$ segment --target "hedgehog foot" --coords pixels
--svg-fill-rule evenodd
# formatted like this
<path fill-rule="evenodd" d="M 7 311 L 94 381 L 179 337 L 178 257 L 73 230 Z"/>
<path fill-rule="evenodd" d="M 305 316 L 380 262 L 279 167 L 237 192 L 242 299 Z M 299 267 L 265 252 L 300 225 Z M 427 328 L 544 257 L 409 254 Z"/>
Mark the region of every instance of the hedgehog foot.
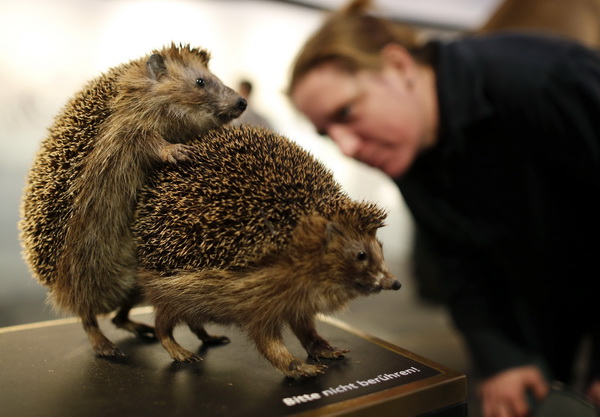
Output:
<path fill-rule="evenodd" d="M 117 358 L 126 356 L 116 345 L 106 338 L 104 340 L 98 343 L 92 342 L 93 348 L 97 355 L 103 357 L 113 357 Z"/>
<path fill-rule="evenodd" d="M 153 327 L 142 323 L 135 322 L 127 318 L 123 318 L 118 315 L 112 319 L 113 324 L 117 327 L 131 332 L 140 338 L 153 339 L 155 338 L 155 331 Z"/>
<path fill-rule="evenodd" d="M 287 370 L 284 372 L 286 376 L 294 378 L 300 378 L 313 377 L 324 374 L 327 366 L 320 364 L 310 365 L 312 364 L 307 364 L 298 359 L 293 359 L 290 363 Z"/>
<path fill-rule="evenodd" d="M 185 362 L 190 363 L 197 362 L 201 362 L 202 358 L 195 354 L 183 348 L 176 351 L 169 352 L 174 361 L 182 363 Z"/>
<path fill-rule="evenodd" d="M 132 332 L 137 336 L 144 339 L 155 339 L 155 332 L 154 328 L 148 325 L 130 320 L 129 316 L 131 309 L 143 299 L 140 289 L 136 287 L 129 293 L 120 307 L 117 313 L 112 320 L 112 323 L 117 327 Z"/>
<path fill-rule="evenodd" d="M 325 340 L 319 337 L 319 339 L 315 340 L 307 350 L 310 356 L 316 359 L 320 358 L 335 359 L 343 358 L 350 350 L 333 347 Z"/>
<path fill-rule="evenodd" d="M 334 359 L 343 358 L 350 350 L 332 347 L 327 340 L 326 340 L 317 333 L 313 317 L 301 317 L 289 322 L 290 326 L 301 343 L 311 357 L 315 359 L 321 358 Z"/>
<path fill-rule="evenodd" d="M 82 317 L 83 327 L 91 343 L 94 350 L 98 356 L 105 357 L 125 357 L 124 353 L 101 332 L 95 315 L 87 315 L 89 316 Z"/>
<path fill-rule="evenodd" d="M 230 339 L 225 336 L 216 336 L 208 334 L 203 326 L 194 325 L 190 325 L 190 328 L 193 333 L 197 335 L 198 338 L 202 341 L 204 345 L 217 345 L 226 344 L 230 343 Z"/>
<path fill-rule="evenodd" d="M 202 361 L 202 358 L 184 348 L 172 339 L 168 340 L 161 342 L 172 358 L 176 362 L 198 362 Z"/>
<path fill-rule="evenodd" d="M 187 350 L 176 342 L 173 336 L 173 332 L 175 324 L 173 317 L 165 315 L 158 308 L 156 311 L 156 335 L 162 345 L 167 351 L 174 361 L 179 362 L 198 362 L 203 360 L 199 356 Z"/>
<path fill-rule="evenodd" d="M 226 344 L 230 343 L 230 339 L 226 336 L 209 336 L 208 338 L 202 339 L 201 339 L 204 344 L 209 345 L 219 345 Z"/>
<path fill-rule="evenodd" d="M 270 328 L 261 327 L 259 322 L 256 327 L 249 329 L 249 335 L 253 340 L 257 348 L 272 365 L 288 377 L 297 378 L 313 377 L 324 373 L 327 366 L 320 364 L 311 365 L 306 363 L 292 355 L 284 345 L 280 327 Z"/>

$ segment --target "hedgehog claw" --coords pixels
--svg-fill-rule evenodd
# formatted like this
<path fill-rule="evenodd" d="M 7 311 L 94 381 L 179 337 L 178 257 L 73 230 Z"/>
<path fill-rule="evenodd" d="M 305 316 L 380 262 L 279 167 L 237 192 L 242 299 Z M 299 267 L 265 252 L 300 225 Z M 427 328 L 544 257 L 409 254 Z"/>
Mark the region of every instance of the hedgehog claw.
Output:
<path fill-rule="evenodd" d="M 315 358 L 338 359 L 345 357 L 346 352 L 347 353 L 351 351 L 347 349 L 342 349 L 333 347 L 330 349 L 326 349 L 318 350 L 311 352 L 311 356 Z"/>
<path fill-rule="evenodd" d="M 99 357 L 116 358 L 122 358 L 126 357 L 122 350 L 115 345 L 111 342 L 107 340 L 107 343 L 100 345 L 94 345 L 93 347 L 96 353 Z"/>
<path fill-rule="evenodd" d="M 188 363 L 201 362 L 202 358 L 195 354 L 191 352 L 187 351 L 183 352 L 182 350 L 182 352 L 178 352 L 178 354 L 173 357 L 174 361 L 177 362 L 183 362 Z"/>
<path fill-rule="evenodd" d="M 294 378 L 300 378 L 313 377 L 324 374 L 328 366 L 321 364 L 317 364 L 313 365 L 307 364 L 297 359 L 296 359 L 289 363 L 289 369 L 284 372 L 286 376 Z"/>
<path fill-rule="evenodd" d="M 169 144 L 164 147 L 161 151 L 161 157 L 164 161 L 169 163 L 176 164 L 179 162 L 184 162 L 189 161 L 190 157 L 192 153 L 192 148 L 186 145 L 179 143 L 174 144 Z"/>

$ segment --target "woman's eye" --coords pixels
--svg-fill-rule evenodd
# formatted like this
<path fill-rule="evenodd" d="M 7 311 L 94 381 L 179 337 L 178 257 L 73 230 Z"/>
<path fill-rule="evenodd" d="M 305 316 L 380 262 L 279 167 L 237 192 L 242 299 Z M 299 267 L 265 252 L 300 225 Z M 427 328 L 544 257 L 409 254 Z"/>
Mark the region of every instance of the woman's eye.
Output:
<path fill-rule="evenodd" d="M 345 121 L 350 117 L 351 109 L 350 105 L 347 105 L 343 107 L 337 112 L 336 119 L 339 121 Z"/>
<path fill-rule="evenodd" d="M 205 85 L 205 80 L 201 78 L 197 78 L 196 80 L 196 84 L 201 87 L 204 87 Z"/>

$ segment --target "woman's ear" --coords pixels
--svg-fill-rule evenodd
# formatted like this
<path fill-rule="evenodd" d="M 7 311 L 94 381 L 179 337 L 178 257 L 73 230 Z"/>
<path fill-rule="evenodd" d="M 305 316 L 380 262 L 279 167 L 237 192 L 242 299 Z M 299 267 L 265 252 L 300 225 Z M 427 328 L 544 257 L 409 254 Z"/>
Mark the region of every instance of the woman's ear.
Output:
<path fill-rule="evenodd" d="M 381 54 L 383 65 L 383 70 L 390 69 L 400 72 L 403 77 L 405 77 L 407 86 L 411 87 L 414 83 L 417 71 L 417 64 L 413 57 L 405 48 L 398 44 L 394 43 L 389 43 L 381 50 Z"/>

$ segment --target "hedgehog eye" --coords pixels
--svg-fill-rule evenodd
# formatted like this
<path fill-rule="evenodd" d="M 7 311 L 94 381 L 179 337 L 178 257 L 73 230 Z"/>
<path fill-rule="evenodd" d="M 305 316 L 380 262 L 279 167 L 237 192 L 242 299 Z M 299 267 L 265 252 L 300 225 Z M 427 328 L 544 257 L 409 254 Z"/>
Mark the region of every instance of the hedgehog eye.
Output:
<path fill-rule="evenodd" d="M 365 261 L 367 259 L 367 255 L 366 252 L 362 251 L 359 251 L 357 254 L 357 260 L 361 261 Z"/>
<path fill-rule="evenodd" d="M 204 87 L 205 85 L 205 80 L 202 78 L 197 78 L 196 80 L 196 84 L 200 87 Z"/>

